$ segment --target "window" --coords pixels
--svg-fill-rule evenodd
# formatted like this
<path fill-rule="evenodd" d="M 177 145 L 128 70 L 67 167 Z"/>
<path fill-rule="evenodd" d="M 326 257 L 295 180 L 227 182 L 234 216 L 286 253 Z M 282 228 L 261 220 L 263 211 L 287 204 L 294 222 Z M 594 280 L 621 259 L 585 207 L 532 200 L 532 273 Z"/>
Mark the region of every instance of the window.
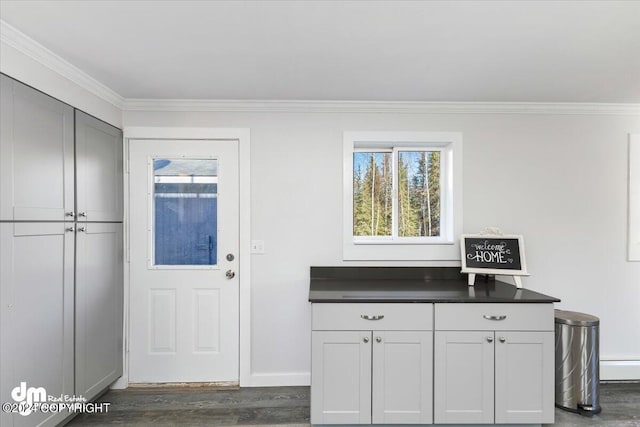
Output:
<path fill-rule="evenodd" d="M 153 246 L 155 266 L 176 266 L 180 265 L 201 266 L 215 266 L 217 262 L 217 179 L 218 161 L 214 159 L 177 159 L 155 158 L 153 162 L 153 180 L 154 192 L 153 203 L 154 225 Z"/>
<path fill-rule="evenodd" d="M 461 234 L 461 159 L 462 137 L 457 133 L 393 132 L 345 132 L 344 140 L 344 260 L 459 260 L 459 248 L 454 237 Z"/>

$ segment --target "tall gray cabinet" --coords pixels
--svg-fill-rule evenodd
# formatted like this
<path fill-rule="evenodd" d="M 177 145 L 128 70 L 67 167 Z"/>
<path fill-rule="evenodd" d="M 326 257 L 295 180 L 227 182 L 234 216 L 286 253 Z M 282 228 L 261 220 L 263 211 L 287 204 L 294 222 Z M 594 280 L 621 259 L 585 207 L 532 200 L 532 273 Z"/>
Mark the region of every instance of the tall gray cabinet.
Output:
<path fill-rule="evenodd" d="M 27 387 L 43 387 L 49 396 L 74 395 L 92 399 L 122 375 L 123 263 L 122 227 L 122 131 L 1 74 L 0 76 L 0 366 L 0 402 L 14 402 L 11 391 L 24 382 Z M 2 412 L 0 422 L 2 426 L 56 425 L 70 415 L 66 412 L 56 413 L 33 412 L 27 416 Z"/>

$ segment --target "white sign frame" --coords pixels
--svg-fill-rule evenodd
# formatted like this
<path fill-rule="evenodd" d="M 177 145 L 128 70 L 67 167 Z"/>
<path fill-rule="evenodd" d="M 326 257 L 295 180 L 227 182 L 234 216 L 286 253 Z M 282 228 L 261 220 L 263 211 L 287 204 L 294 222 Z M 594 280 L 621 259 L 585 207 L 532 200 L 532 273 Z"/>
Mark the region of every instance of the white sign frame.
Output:
<path fill-rule="evenodd" d="M 522 288 L 522 284 L 520 276 L 530 276 L 527 270 L 523 235 L 501 234 L 482 234 L 463 234 L 460 238 L 461 262 L 461 272 L 469 274 L 468 286 L 473 286 L 475 281 L 476 274 L 488 274 L 513 276 L 515 282 L 518 288 Z M 468 238 L 493 240 L 506 239 L 517 239 L 520 258 L 520 269 L 504 269 L 486 268 L 468 267 L 467 262 L 465 249 L 466 245 L 464 241 Z"/>

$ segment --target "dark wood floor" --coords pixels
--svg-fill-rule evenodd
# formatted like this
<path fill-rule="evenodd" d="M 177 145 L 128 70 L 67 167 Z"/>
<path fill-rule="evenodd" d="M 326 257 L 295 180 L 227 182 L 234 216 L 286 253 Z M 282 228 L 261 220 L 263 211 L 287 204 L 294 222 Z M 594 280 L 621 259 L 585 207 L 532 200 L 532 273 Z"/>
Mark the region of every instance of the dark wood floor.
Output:
<path fill-rule="evenodd" d="M 80 414 L 70 422 L 68 426 L 111 426 L 115 425 L 164 427 L 169 426 L 213 426 L 268 425 L 309 426 L 309 387 L 270 387 L 268 388 L 244 388 L 233 390 L 181 389 L 183 390 L 133 389 L 109 392 L 98 400 L 111 403 L 107 414 Z M 602 414 L 589 418 L 556 409 L 556 426 L 566 427 L 591 426 L 624 427 L 640 427 L 640 383 L 611 383 L 600 385 Z"/>

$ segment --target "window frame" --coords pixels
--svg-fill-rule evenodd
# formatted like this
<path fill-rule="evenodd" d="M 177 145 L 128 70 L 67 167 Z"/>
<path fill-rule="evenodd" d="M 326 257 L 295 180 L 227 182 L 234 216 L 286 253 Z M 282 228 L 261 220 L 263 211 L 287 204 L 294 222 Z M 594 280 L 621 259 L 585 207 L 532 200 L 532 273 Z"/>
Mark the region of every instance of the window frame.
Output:
<path fill-rule="evenodd" d="M 462 233 L 462 134 L 455 132 L 344 132 L 343 147 L 343 260 L 443 260 L 460 261 L 459 243 L 455 237 Z M 398 204 L 397 161 L 401 152 L 441 151 L 440 189 L 441 217 L 440 236 L 424 236 L 406 237 L 398 236 Z M 392 204 L 392 236 L 353 236 L 353 194 L 354 156 L 355 152 L 392 152 Z"/>

